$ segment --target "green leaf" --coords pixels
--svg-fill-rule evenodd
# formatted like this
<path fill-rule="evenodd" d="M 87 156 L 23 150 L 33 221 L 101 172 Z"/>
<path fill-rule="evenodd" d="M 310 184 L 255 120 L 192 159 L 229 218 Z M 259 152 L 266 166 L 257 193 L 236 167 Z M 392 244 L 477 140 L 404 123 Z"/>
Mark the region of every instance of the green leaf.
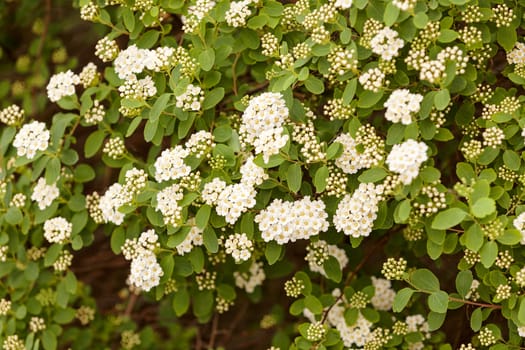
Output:
<path fill-rule="evenodd" d="M 327 277 L 337 283 L 339 283 L 342 279 L 342 271 L 340 266 L 339 263 L 335 257 L 331 256 L 329 256 L 327 260 L 324 261 L 323 267 L 326 273 Z"/>
<path fill-rule="evenodd" d="M 327 183 L 327 179 L 329 175 L 329 171 L 327 166 L 322 166 L 316 171 L 314 179 L 314 184 L 317 193 L 323 192 L 325 190 Z"/>
<path fill-rule="evenodd" d="M 121 227 L 117 227 L 113 232 L 111 235 L 110 244 L 110 246 L 114 254 L 120 254 L 121 252 L 121 247 L 123 246 L 126 239 L 126 235 L 124 229 Z"/>
<path fill-rule="evenodd" d="M 525 297 L 522 296 L 520 301 L 520 305 L 518 311 L 518 319 L 521 324 L 525 324 Z"/>
<path fill-rule="evenodd" d="M 463 298 L 468 294 L 472 285 L 473 277 L 473 273 L 469 270 L 465 270 L 459 272 L 456 277 L 455 284 L 459 295 Z"/>
<path fill-rule="evenodd" d="M 493 198 L 485 197 L 479 199 L 471 206 L 471 210 L 473 215 L 478 218 L 482 218 L 487 216 L 495 212 L 496 210 L 496 204 Z"/>
<path fill-rule="evenodd" d="M 125 7 L 123 9 L 122 16 L 123 22 L 126 28 L 129 32 L 133 32 L 133 31 L 135 27 L 135 19 L 134 14 L 129 8 Z"/>
<path fill-rule="evenodd" d="M 498 254 L 498 246 L 496 242 L 492 241 L 487 241 L 483 246 L 480 251 L 480 258 L 481 262 L 485 268 L 488 268 L 492 266 L 496 259 Z"/>
<path fill-rule="evenodd" d="M 203 234 L 203 241 L 204 245 L 209 252 L 212 253 L 216 253 L 218 250 L 218 240 L 214 230 L 211 227 L 207 226 L 204 231 Z"/>
<path fill-rule="evenodd" d="M 271 241 L 266 244 L 265 252 L 265 256 L 269 264 L 269 265 L 273 265 L 279 258 L 281 254 L 282 250 L 282 246 L 275 242 L 275 241 Z"/>
<path fill-rule="evenodd" d="M 151 142 L 155 136 L 157 132 L 157 130 L 159 126 L 159 119 L 155 120 L 148 119 L 146 123 L 144 129 L 144 140 L 148 142 Z"/>
<path fill-rule="evenodd" d="M 453 41 L 458 38 L 459 34 L 455 31 L 448 29 L 442 29 L 438 38 L 438 41 L 442 43 L 448 43 Z"/>
<path fill-rule="evenodd" d="M 343 151 L 343 146 L 341 143 L 337 142 L 333 142 L 327 149 L 326 154 L 327 160 L 330 160 L 338 158 L 342 153 Z"/>
<path fill-rule="evenodd" d="M 207 110 L 212 108 L 216 106 L 223 98 L 225 93 L 225 91 L 223 87 L 218 87 L 206 93 L 203 103 L 202 108 L 203 110 Z"/>
<path fill-rule="evenodd" d="M 200 318 L 202 317 L 206 317 L 211 314 L 213 310 L 214 302 L 213 292 L 209 290 L 203 291 L 197 291 L 193 296 L 193 302 L 192 304 L 194 315 Z"/>
<path fill-rule="evenodd" d="M 438 91 L 434 96 L 434 103 L 435 107 L 439 110 L 443 110 L 447 107 L 450 102 L 450 94 L 448 90 L 449 89 L 445 89 Z"/>
<path fill-rule="evenodd" d="M 406 306 L 410 300 L 412 296 L 416 291 L 410 288 L 403 288 L 396 293 L 393 303 L 392 310 L 397 313 L 397 312 L 401 312 Z"/>
<path fill-rule="evenodd" d="M 204 71 L 210 71 L 212 68 L 215 62 L 215 52 L 213 48 L 207 48 L 199 54 L 198 59 L 198 61 L 201 67 Z"/>
<path fill-rule="evenodd" d="M 84 145 L 84 154 L 86 158 L 90 158 L 96 154 L 100 148 L 102 144 L 105 137 L 105 131 L 103 130 L 97 130 L 89 135 Z"/>
<path fill-rule="evenodd" d="M 396 223 L 403 223 L 407 221 L 410 215 L 411 209 L 411 204 L 409 199 L 405 199 L 397 205 L 394 214 L 394 219 Z"/>
<path fill-rule="evenodd" d="M 41 339 L 44 350 L 56 350 L 57 348 L 57 338 L 55 334 L 49 329 L 47 329 L 42 332 Z"/>
<path fill-rule="evenodd" d="M 391 26 L 395 23 L 399 15 L 400 11 L 400 9 L 391 2 L 388 2 L 385 8 L 385 10 L 383 14 L 383 20 L 386 26 L 390 27 Z"/>
<path fill-rule="evenodd" d="M 209 205 L 203 204 L 199 209 L 195 217 L 196 225 L 198 228 L 203 229 L 207 226 L 208 222 L 211 212 L 211 208 Z"/>
<path fill-rule="evenodd" d="M 4 218 L 10 225 L 15 225 L 20 224 L 23 220 L 23 215 L 21 211 L 18 207 L 12 206 L 6 211 Z"/>
<path fill-rule="evenodd" d="M 295 193 L 297 193 L 301 187 L 302 181 L 302 173 L 301 166 L 295 163 L 293 163 L 288 167 L 287 172 L 287 180 L 288 186 L 291 191 Z"/>
<path fill-rule="evenodd" d="M 165 93 L 160 96 L 157 99 L 154 104 L 150 111 L 149 116 L 149 120 L 151 120 L 151 122 L 156 122 L 161 114 L 165 109 L 170 99 L 171 95 L 170 93 Z"/>
<path fill-rule="evenodd" d="M 55 262 L 59 255 L 62 250 L 62 246 L 61 244 L 57 244 L 55 243 L 50 246 L 46 252 L 44 258 L 44 266 L 50 266 Z"/>
<path fill-rule="evenodd" d="M 429 20 L 429 19 L 426 13 L 424 12 L 418 12 L 413 18 L 413 22 L 416 28 L 421 29 L 423 29 L 427 24 Z"/>
<path fill-rule="evenodd" d="M 455 226 L 462 222 L 465 217 L 467 216 L 467 212 L 459 208 L 449 208 L 449 209 L 439 212 L 434 219 L 431 226 L 434 229 L 442 230 L 450 228 Z"/>
<path fill-rule="evenodd" d="M 313 295 L 309 295 L 305 297 L 304 302 L 305 306 L 313 313 L 317 315 L 321 314 L 323 311 L 323 307 L 322 303 Z"/>
<path fill-rule="evenodd" d="M 308 78 L 305 82 L 305 86 L 308 91 L 314 94 L 318 95 L 323 93 L 324 91 L 324 81 L 310 74 Z"/>
<path fill-rule="evenodd" d="M 383 96 L 383 91 L 376 92 L 368 91 L 370 90 L 365 90 L 360 96 L 358 103 L 358 107 L 363 108 L 369 108 L 380 105 L 378 103 L 381 99 Z"/>
<path fill-rule="evenodd" d="M 429 295 L 428 299 L 428 303 L 430 310 L 440 314 L 445 313 L 446 313 L 448 306 L 448 295 L 446 292 L 442 291 L 436 291 Z"/>
<path fill-rule="evenodd" d="M 81 183 L 88 182 L 94 179 L 96 175 L 95 172 L 92 167 L 87 164 L 80 164 L 75 168 L 74 173 L 74 177 L 77 182 Z"/>
<path fill-rule="evenodd" d="M 471 328 L 474 332 L 478 332 L 481 328 L 483 319 L 482 309 L 477 307 L 471 315 L 470 320 L 470 324 Z"/>
<path fill-rule="evenodd" d="M 51 158 L 49 162 L 47 163 L 46 167 L 45 176 L 46 182 L 47 184 L 51 184 L 55 183 L 58 179 L 60 175 L 61 167 L 61 163 L 59 159 L 57 158 Z"/>
<path fill-rule="evenodd" d="M 358 181 L 361 183 L 372 183 L 377 182 L 385 178 L 388 174 L 386 170 L 382 168 L 375 167 L 366 170 L 358 177 Z"/>
<path fill-rule="evenodd" d="M 483 231 L 477 222 L 476 224 L 471 225 L 467 231 L 465 233 L 465 244 L 468 249 L 473 251 L 476 252 L 482 247 L 484 240 L 484 235 Z"/>
<path fill-rule="evenodd" d="M 517 32 L 515 28 L 508 26 L 510 27 L 500 27 L 497 32 L 497 41 L 507 52 L 512 50 L 514 48 L 515 44 L 517 41 Z"/>
<path fill-rule="evenodd" d="M 436 292 L 440 290 L 440 286 L 439 281 L 435 275 L 430 270 L 426 269 L 419 269 L 415 271 L 410 275 L 410 280 L 413 285 L 417 288 L 424 291 L 431 292 Z"/>
<path fill-rule="evenodd" d="M 521 164 L 521 160 L 519 155 L 514 151 L 510 150 L 506 150 L 503 155 L 503 159 L 504 163 L 510 170 L 517 171 L 519 170 Z"/>
<path fill-rule="evenodd" d="M 345 106 L 350 104 L 355 95 L 355 94 L 357 87 L 357 78 L 354 78 L 348 82 L 344 90 L 342 98 L 343 98 L 343 103 Z"/>
<path fill-rule="evenodd" d="M 144 49 L 149 49 L 155 45 L 155 44 L 158 40 L 160 33 L 159 31 L 154 30 L 150 30 L 146 32 L 138 39 L 136 43 L 137 47 Z"/>
<path fill-rule="evenodd" d="M 271 91 L 274 92 L 279 92 L 283 91 L 287 89 L 296 81 L 296 77 L 290 72 L 286 72 L 287 73 L 279 77 L 274 80 L 272 80 L 271 87 Z"/>
<path fill-rule="evenodd" d="M 181 316 L 186 313 L 189 307 L 190 303 L 190 297 L 188 292 L 185 287 L 176 291 L 173 296 L 172 303 L 173 310 L 174 310 L 176 315 L 180 317 Z"/>
<path fill-rule="evenodd" d="M 429 331 L 433 331 L 437 330 L 442 326 L 444 322 L 446 317 L 446 313 L 439 313 L 432 311 L 428 314 L 427 322 L 429 327 Z"/>

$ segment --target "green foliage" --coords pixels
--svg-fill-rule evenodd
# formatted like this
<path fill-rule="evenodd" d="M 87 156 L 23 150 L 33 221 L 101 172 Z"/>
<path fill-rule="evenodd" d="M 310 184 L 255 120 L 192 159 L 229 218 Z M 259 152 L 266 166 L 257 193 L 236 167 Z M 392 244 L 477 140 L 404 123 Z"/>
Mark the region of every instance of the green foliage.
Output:
<path fill-rule="evenodd" d="M 300 349 L 385 348 L 460 348 L 457 339 L 471 339 L 471 344 L 493 349 L 520 348 L 525 320 L 525 258 L 520 249 L 525 236 L 524 119 L 522 88 L 525 84 L 522 2 L 456 0 L 403 3 L 379 0 L 278 2 L 196 1 L 81 1 L 47 1 L 43 7 L 30 0 L 1 2 L 0 67 L 0 122 L 0 347 L 54 350 L 59 348 L 190 349 L 195 344 L 229 348 L 231 334 L 242 336 L 262 327 L 271 335 L 261 347 Z M 458 328 L 455 309 L 466 315 L 471 328 L 453 336 L 440 330 Z M 121 277 L 121 253 L 129 262 L 130 276 L 127 286 Z M 111 308 L 94 299 L 102 288 L 111 293 Z M 361 343 L 348 336 L 361 332 L 372 335 Z M 102 270 L 103 282 L 88 273 L 91 267 Z"/>

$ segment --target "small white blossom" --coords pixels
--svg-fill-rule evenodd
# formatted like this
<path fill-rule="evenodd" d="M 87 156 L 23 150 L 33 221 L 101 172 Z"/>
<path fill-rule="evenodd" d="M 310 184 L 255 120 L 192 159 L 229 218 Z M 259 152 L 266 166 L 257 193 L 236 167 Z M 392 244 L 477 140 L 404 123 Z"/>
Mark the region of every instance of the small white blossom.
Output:
<path fill-rule="evenodd" d="M 13 146 L 17 149 L 17 156 L 26 156 L 29 160 L 35 157 L 37 151 L 45 151 L 49 145 L 50 134 L 43 122 L 33 121 L 33 122 L 25 124 L 18 133 L 17 133 L 13 142 Z"/>
<path fill-rule="evenodd" d="M 75 74 L 69 69 L 68 71 L 56 74 L 52 76 L 46 88 L 48 97 L 51 102 L 56 102 L 62 98 L 66 96 L 75 95 L 75 85 L 79 84 L 80 80 L 79 76 Z"/>
<path fill-rule="evenodd" d="M 44 237 L 48 242 L 53 243 L 63 243 L 71 237 L 72 229 L 72 224 L 62 217 L 59 216 L 54 218 L 46 220 L 44 224 Z"/>
<path fill-rule="evenodd" d="M 39 178 L 31 196 L 31 200 L 36 201 L 38 204 L 39 209 L 43 210 L 50 205 L 53 201 L 55 199 L 59 196 L 59 192 L 58 188 L 55 183 L 51 185 L 47 185 L 45 178 Z"/>
<path fill-rule="evenodd" d="M 410 139 L 400 144 L 394 145 L 386 160 L 386 163 L 391 171 L 398 173 L 400 179 L 403 184 L 407 185 L 411 183 L 413 179 L 417 177 L 419 173 L 419 168 L 422 163 L 428 159 L 427 153 L 428 147 L 425 143 Z"/>

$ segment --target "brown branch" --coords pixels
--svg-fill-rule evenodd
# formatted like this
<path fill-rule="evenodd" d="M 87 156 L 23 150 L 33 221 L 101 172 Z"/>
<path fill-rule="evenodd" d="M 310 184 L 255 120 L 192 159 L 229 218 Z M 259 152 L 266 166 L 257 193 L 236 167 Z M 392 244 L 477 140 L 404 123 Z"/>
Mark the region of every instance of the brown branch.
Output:
<path fill-rule="evenodd" d="M 451 301 L 460 302 L 464 304 L 474 305 L 477 306 L 489 308 L 494 309 L 500 309 L 503 307 L 500 305 L 491 304 L 481 303 L 475 302 L 457 298 L 449 296 L 448 299 Z"/>
<path fill-rule="evenodd" d="M 41 57 L 45 40 L 46 40 L 49 28 L 49 24 L 51 20 L 51 0 L 45 0 L 45 9 L 44 26 L 41 34 L 41 38 L 39 44 L 36 54 L 36 59 L 37 61 L 41 59 Z"/>
<path fill-rule="evenodd" d="M 131 314 L 138 298 L 138 294 L 131 292 L 130 295 L 124 314 L 125 317 L 131 318 Z"/>
<path fill-rule="evenodd" d="M 212 327 L 209 341 L 208 345 L 208 349 L 214 349 L 216 334 L 217 336 L 218 322 L 219 317 L 218 313 L 215 313 L 213 319 L 212 323 Z"/>

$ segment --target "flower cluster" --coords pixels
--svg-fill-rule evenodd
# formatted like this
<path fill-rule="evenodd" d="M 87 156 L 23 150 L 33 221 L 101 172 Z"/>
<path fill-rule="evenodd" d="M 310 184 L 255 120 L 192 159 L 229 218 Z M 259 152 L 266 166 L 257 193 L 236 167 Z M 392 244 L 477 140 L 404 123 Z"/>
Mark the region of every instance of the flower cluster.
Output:
<path fill-rule="evenodd" d="M 31 196 L 31 200 L 36 201 L 40 210 L 42 210 L 49 206 L 59 195 L 59 190 L 56 184 L 47 185 L 45 178 L 39 178 Z"/>
<path fill-rule="evenodd" d="M 382 200 L 384 189 L 382 185 L 375 185 L 372 183 L 361 183 L 354 193 L 345 195 L 339 203 L 333 219 L 334 224 L 337 231 L 356 238 L 364 236 L 365 237 L 371 233 L 374 221 L 377 216 L 379 202 Z"/>
<path fill-rule="evenodd" d="M 243 272 L 235 271 L 234 274 L 235 284 L 238 288 L 242 288 L 248 293 L 253 293 L 256 287 L 262 284 L 266 278 L 266 275 L 263 268 L 263 264 L 259 262 L 254 261 L 251 265 L 248 272 Z"/>
<path fill-rule="evenodd" d="M 70 96 L 75 94 L 75 85 L 80 84 L 81 81 L 79 76 L 75 74 L 70 70 L 62 73 L 56 74 L 52 76 L 46 88 L 48 97 L 51 102 L 57 102 L 62 98 L 66 96 Z"/>
<path fill-rule="evenodd" d="M 189 84 L 184 92 L 180 95 L 176 96 L 176 107 L 180 108 L 185 111 L 198 111 L 201 109 L 201 105 L 204 99 L 204 93 L 200 87 L 192 84 Z"/>
<path fill-rule="evenodd" d="M 0 122 L 10 126 L 15 125 L 24 119 L 24 111 L 17 105 L 13 104 L 1 110 L 0 111 Z"/>
<path fill-rule="evenodd" d="M 47 129 L 45 123 L 36 121 L 31 122 L 23 125 L 23 126 L 16 135 L 12 145 L 17 149 L 17 156 L 26 156 L 29 160 L 35 157 L 37 151 L 45 151 L 49 145 L 50 133 Z"/>
<path fill-rule="evenodd" d="M 399 38 L 399 34 L 395 31 L 388 27 L 384 27 L 383 29 L 379 30 L 375 36 L 371 39 L 370 44 L 372 52 L 380 56 L 384 61 L 389 61 L 398 56 L 400 50 L 404 45 L 404 41 Z"/>
<path fill-rule="evenodd" d="M 190 151 L 179 145 L 172 148 L 164 150 L 154 163 L 155 171 L 155 177 L 156 181 L 160 182 L 178 179 L 188 175 L 191 171 L 190 167 L 184 163 L 184 158 L 190 154 Z"/>
<path fill-rule="evenodd" d="M 280 148 L 284 146 L 288 140 L 288 135 L 283 134 L 284 126 L 288 119 L 289 111 L 281 94 L 277 93 L 264 93 L 252 99 L 242 115 L 242 123 L 239 131 L 243 137 L 243 141 L 255 147 L 255 154 L 262 154 L 265 162 L 268 162 L 270 156 L 278 153 Z"/>
<path fill-rule="evenodd" d="M 251 252 L 253 249 L 253 242 L 249 239 L 245 233 L 235 233 L 235 234 L 228 236 L 224 242 L 224 246 L 226 250 L 226 253 L 231 255 L 234 259 L 237 264 L 243 261 L 247 261 L 251 256 Z"/>
<path fill-rule="evenodd" d="M 53 243 L 65 243 L 71 236 L 73 225 L 64 218 L 59 216 L 51 219 L 46 220 L 44 224 L 44 237 L 48 242 Z"/>
<path fill-rule="evenodd" d="M 259 228 L 261 232 L 261 237 L 267 242 L 274 240 L 279 244 L 285 244 L 289 242 L 293 242 L 299 239 L 307 239 L 327 230 L 329 225 L 327 219 L 328 216 L 325 210 L 325 204 L 320 200 L 311 200 L 308 195 L 302 199 L 293 202 L 283 201 L 279 199 L 275 199 L 268 207 L 255 216 L 254 221 L 259 224 Z"/>
<path fill-rule="evenodd" d="M 420 109 L 420 105 L 423 99 L 423 95 L 410 93 L 408 89 L 398 89 L 393 91 L 384 105 L 387 109 L 385 113 L 385 118 L 390 121 L 396 123 L 400 122 L 405 125 L 407 125 L 413 122 L 412 118 Z"/>
<path fill-rule="evenodd" d="M 335 161 L 335 165 L 348 174 L 353 174 L 364 168 L 369 168 L 378 164 L 383 159 L 384 145 L 383 140 L 375 134 L 375 129 L 371 126 L 368 125 L 360 127 L 355 138 L 348 134 L 340 134 L 334 141 L 343 144 L 343 152 Z"/>
<path fill-rule="evenodd" d="M 425 143 L 410 139 L 400 144 L 394 145 L 391 151 L 387 156 L 386 163 L 391 171 L 398 173 L 402 183 L 406 185 L 410 184 L 414 178 L 416 178 L 419 173 L 419 168 L 421 164 L 428 159 L 427 153 L 428 147 Z"/>

